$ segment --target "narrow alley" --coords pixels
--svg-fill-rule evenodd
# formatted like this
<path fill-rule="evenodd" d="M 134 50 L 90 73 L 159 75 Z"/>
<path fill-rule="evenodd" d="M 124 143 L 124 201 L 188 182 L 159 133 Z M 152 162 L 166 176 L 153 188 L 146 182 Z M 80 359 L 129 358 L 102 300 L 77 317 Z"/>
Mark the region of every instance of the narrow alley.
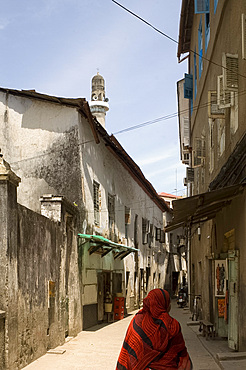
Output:
<path fill-rule="evenodd" d="M 66 369 L 84 370 L 91 369 L 100 369 L 111 370 L 115 369 L 117 359 L 127 327 L 133 315 L 132 314 L 122 320 L 107 324 L 101 324 L 81 332 L 78 336 L 68 341 L 63 345 L 48 353 L 24 368 L 27 370 L 42 370 L 57 369 L 61 370 Z M 186 326 L 190 319 L 190 313 L 188 309 L 182 309 L 177 307 L 175 299 L 172 303 L 171 315 L 179 321 L 182 327 L 182 330 L 189 353 L 192 359 L 194 370 L 203 370 L 207 369 L 211 370 L 222 369 L 240 369 L 244 368 L 246 360 L 226 361 L 219 363 L 215 359 L 217 353 L 228 353 L 227 345 L 226 341 L 214 339 L 210 339 L 207 341 L 199 334 L 197 326 Z"/>

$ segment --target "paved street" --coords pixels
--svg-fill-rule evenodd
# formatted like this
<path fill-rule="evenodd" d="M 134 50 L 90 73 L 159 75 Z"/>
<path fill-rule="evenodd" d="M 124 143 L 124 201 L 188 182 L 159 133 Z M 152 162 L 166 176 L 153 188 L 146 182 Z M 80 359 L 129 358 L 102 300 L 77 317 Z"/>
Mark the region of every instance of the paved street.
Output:
<path fill-rule="evenodd" d="M 127 327 L 132 317 L 132 314 L 122 320 L 109 324 L 102 324 L 82 332 L 76 337 L 67 342 L 62 346 L 56 348 L 56 352 L 65 350 L 64 354 L 48 353 L 25 368 L 27 370 L 38 369 L 52 370 L 57 369 L 61 370 L 66 369 L 82 370 L 95 369 L 102 369 L 111 370 L 115 369 L 117 359 Z M 181 324 L 187 347 L 193 362 L 194 370 L 216 370 L 220 369 L 215 360 L 198 338 L 196 332 L 186 325 L 189 318 L 189 311 L 177 307 L 175 300 L 172 304 L 171 315 L 178 319 Z"/>

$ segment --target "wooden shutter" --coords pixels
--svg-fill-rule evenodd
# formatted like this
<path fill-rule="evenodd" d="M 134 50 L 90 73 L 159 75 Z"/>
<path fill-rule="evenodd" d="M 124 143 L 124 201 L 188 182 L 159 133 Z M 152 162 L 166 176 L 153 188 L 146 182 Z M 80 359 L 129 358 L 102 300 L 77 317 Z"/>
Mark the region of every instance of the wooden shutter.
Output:
<path fill-rule="evenodd" d="M 238 56 L 237 54 L 233 54 L 223 53 L 222 56 L 222 60 L 224 84 L 224 90 L 235 91 L 237 91 L 238 87 Z"/>
<path fill-rule="evenodd" d="M 246 18 L 245 14 L 242 14 L 242 59 L 246 59 Z"/>
<path fill-rule="evenodd" d="M 217 99 L 217 91 L 208 91 L 208 114 L 209 118 L 218 118 L 223 117 L 225 113 L 224 109 L 219 107 Z"/>
<path fill-rule="evenodd" d="M 200 138 L 195 138 L 195 149 L 193 153 L 193 167 L 197 167 L 202 165 L 205 157 L 205 140 Z"/>
<path fill-rule="evenodd" d="M 183 117 L 183 142 L 184 146 L 190 145 L 189 144 L 189 139 L 190 131 L 189 122 L 189 118 L 187 117 Z"/>
<path fill-rule="evenodd" d="M 217 77 L 217 103 L 219 108 L 221 109 L 228 108 L 234 105 L 234 92 L 226 90 L 225 91 L 224 84 L 224 77 L 225 76 L 221 75 Z"/>

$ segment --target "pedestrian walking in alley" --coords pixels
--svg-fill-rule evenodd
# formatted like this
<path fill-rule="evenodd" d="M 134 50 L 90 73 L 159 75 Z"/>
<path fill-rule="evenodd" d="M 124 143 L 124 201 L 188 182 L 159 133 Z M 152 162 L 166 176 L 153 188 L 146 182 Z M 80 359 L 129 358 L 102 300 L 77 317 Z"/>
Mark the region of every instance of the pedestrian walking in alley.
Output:
<path fill-rule="evenodd" d="M 143 308 L 133 318 L 129 325 L 123 344 L 118 360 L 116 370 L 160 370 L 165 369 L 172 370 L 176 369 L 183 370 L 188 370 L 192 369 L 192 363 L 186 348 L 179 322 L 168 314 L 171 307 L 169 293 L 162 289 L 152 289 L 143 302 Z"/>

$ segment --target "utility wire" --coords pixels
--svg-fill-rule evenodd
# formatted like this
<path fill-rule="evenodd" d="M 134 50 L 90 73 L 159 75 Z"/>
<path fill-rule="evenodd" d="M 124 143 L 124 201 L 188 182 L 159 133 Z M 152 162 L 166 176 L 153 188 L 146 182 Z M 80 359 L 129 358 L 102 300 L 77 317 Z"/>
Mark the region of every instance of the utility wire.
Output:
<path fill-rule="evenodd" d="M 121 4 L 114 0 L 112 0 L 113 2 L 137 18 L 152 28 L 157 32 L 174 42 L 178 44 L 177 40 L 176 40 L 168 35 L 161 31 L 145 20 L 133 12 L 129 10 L 129 9 L 125 7 Z"/>
<path fill-rule="evenodd" d="M 157 32 L 161 34 L 163 36 L 167 38 L 173 42 L 177 44 L 179 44 L 179 42 L 165 33 L 161 31 L 135 13 L 125 7 L 121 4 L 114 0 L 111 1 L 114 2 L 114 3 L 141 21 L 149 26 Z M 203 59 L 217 66 L 221 67 L 226 70 L 231 71 L 233 71 L 219 63 L 215 62 L 212 60 L 200 55 L 199 53 L 195 51 L 190 49 L 189 53 L 190 52 L 191 52 Z M 239 73 L 236 74 L 241 77 L 246 78 L 246 76 Z"/>
<path fill-rule="evenodd" d="M 178 117 L 181 114 L 189 113 L 189 108 L 183 110 L 172 113 L 165 116 L 160 117 L 143 123 L 135 125 L 129 127 L 113 133 L 111 134 L 116 135 L 123 133 L 137 129 L 163 121 Z M 61 149 L 53 149 L 43 154 L 38 155 L 31 157 L 30 157 L 17 161 L 11 163 L 9 164 L 14 165 L 27 160 L 30 160 L 46 156 L 60 150 Z M 195 106 L 193 106 L 193 112 L 194 112 L 199 109 L 207 108 L 208 107 L 210 103 L 209 102 L 205 102 L 205 103 Z M 83 145 L 94 142 L 95 141 L 93 138 L 92 140 L 88 140 L 77 144 L 78 146 Z M 236 93 L 238 97 L 246 94 L 246 90 Z"/>

